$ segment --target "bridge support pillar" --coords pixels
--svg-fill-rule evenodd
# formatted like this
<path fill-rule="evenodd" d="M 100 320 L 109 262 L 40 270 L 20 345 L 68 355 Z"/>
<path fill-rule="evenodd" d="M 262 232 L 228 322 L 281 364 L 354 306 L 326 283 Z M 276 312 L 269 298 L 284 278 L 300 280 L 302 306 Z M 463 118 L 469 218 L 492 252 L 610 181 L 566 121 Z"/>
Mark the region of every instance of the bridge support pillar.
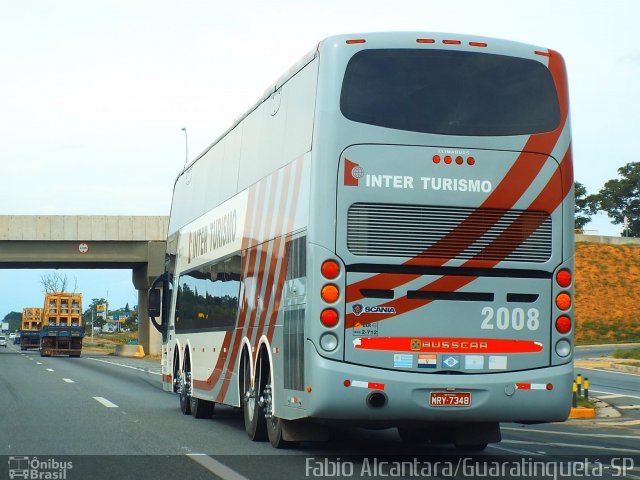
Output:
<path fill-rule="evenodd" d="M 146 354 L 153 355 L 161 355 L 162 351 L 162 336 L 151 323 L 148 313 L 148 289 L 155 278 L 163 273 L 164 269 L 165 242 L 149 242 L 147 255 L 148 263 L 132 269 L 132 278 L 134 286 L 138 291 L 139 344 L 143 346 Z"/>

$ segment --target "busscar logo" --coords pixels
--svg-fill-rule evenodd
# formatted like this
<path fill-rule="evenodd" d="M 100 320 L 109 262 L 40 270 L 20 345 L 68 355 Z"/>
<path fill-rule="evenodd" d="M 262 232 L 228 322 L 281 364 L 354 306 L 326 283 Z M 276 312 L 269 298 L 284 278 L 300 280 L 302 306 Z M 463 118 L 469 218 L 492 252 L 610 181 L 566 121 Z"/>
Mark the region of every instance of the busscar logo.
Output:
<path fill-rule="evenodd" d="M 364 169 L 360 165 L 345 158 L 344 177 L 344 186 L 359 186 L 359 179 L 364 176 Z"/>

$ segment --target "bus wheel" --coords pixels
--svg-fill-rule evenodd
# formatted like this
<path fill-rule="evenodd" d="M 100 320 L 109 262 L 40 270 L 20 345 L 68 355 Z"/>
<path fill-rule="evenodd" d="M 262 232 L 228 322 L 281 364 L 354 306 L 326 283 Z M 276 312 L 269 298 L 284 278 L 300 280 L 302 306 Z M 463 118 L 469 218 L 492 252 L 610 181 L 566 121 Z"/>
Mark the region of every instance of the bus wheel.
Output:
<path fill-rule="evenodd" d="M 180 389 L 179 393 L 180 403 L 180 409 L 184 415 L 189 415 L 191 412 L 191 397 L 190 372 L 184 370 L 180 376 Z"/>
<path fill-rule="evenodd" d="M 266 419 L 266 427 L 269 440 L 272 446 L 277 449 L 286 448 L 289 444 L 289 442 L 284 441 L 282 436 L 283 424 L 283 420 L 272 415 L 269 419 Z"/>
<path fill-rule="evenodd" d="M 254 383 L 254 388 L 251 388 L 251 378 L 249 362 L 247 357 L 244 362 L 243 377 L 243 409 L 245 429 L 249 438 L 253 441 L 258 441 L 266 439 L 266 426 L 265 422 L 264 411 L 259 404 L 256 392 L 260 392 L 260 367 L 257 368 Z"/>
<path fill-rule="evenodd" d="M 174 360 L 172 374 L 173 375 L 172 382 L 172 387 L 173 393 L 179 393 L 180 389 L 180 378 L 179 363 L 177 355 L 178 354 L 174 355 Z"/>
<path fill-rule="evenodd" d="M 215 408 L 215 404 L 214 402 L 196 398 L 192 395 L 190 398 L 190 408 L 192 416 L 199 419 L 204 418 L 210 418 L 213 414 Z"/>

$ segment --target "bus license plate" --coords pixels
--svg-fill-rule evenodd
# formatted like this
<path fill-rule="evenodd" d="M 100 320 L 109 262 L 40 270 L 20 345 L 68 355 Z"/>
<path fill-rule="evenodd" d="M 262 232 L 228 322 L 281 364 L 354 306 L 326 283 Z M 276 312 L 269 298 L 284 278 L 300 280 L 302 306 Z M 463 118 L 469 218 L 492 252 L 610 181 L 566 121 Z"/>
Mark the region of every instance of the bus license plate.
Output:
<path fill-rule="evenodd" d="M 429 406 L 441 406 L 462 407 L 471 406 L 471 393 L 467 392 L 431 392 L 429 399 Z"/>

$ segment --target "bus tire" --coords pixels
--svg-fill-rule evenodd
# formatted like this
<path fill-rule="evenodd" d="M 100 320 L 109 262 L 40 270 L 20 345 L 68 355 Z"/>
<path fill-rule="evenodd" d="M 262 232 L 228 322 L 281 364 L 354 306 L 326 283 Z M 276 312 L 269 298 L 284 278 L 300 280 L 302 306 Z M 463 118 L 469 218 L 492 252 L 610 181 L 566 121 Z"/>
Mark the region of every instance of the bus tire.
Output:
<path fill-rule="evenodd" d="M 251 378 L 248 357 L 244 363 L 243 385 L 243 409 L 245 428 L 248 437 L 253 441 L 259 441 L 266 440 L 267 434 L 266 429 L 266 425 L 263 408 L 260 406 L 258 401 L 261 390 L 260 377 L 260 370 L 259 363 L 256 372 L 256 377 L 254 383 L 254 387 L 252 390 L 250 379 Z"/>
<path fill-rule="evenodd" d="M 191 415 L 195 418 L 201 419 L 204 418 L 211 418 L 213 414 L 215 408 L 215 404 L 214 402 L 196 398 L 192 395 L 190 399 L 190 405 Z"/>
<path fill-rule="evenodd" d="M 296 442 L 287 441 L 283 439 L 283 428 L 284 420 L 274 416 L 266 420 L 266 428 L 268 437 L 271 444 L 274 448 L 279 449 L 286 448 L 290 446 Z"/>
<path fill-rule="evenodd" d="M 180 402 L 180 408 L 181 412 L 185 415 L 191 414 L 191 397 L 188 386 L 186 378 L 188 373 L 184 370 L 180 376 L 180 392 L 179 396 Z"/>

